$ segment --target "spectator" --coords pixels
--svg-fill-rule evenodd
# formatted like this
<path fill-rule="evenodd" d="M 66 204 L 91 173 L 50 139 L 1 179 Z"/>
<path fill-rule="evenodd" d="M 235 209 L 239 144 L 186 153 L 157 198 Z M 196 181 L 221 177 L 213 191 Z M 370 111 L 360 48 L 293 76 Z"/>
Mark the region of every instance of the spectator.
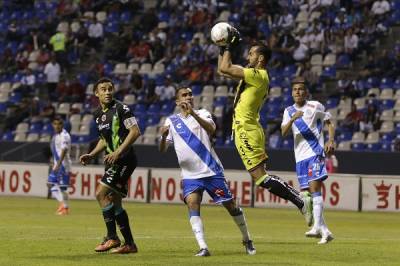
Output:
<path fill-rule="evenodd" d="M 61 69 L 63 70 L 67 67 L 66 48 L 66 41 L 67 41 L 66 37 L 64 33 L 60 31 L 59 31 L 51 37 L 49 42 L 52 46 L 56 57 L 56 61 L 60 64 Z"/>
<path fill-rule="evenodd" d="M 342 125 L 343 127 L 348 129 L 353 132 L 359 131 L 361 121 L 363 121 L 364 115 L 363 117 L 363 113 L 357 110 L 357 106 L 353 103 L 351 107 L 351 110 L 346 116 L 342 123 Z"/>
<path fill-rule="evenodd" d="M 44 69 L 44 74 L 46 75 L 47 87 L 47 91 L 46 95 L 48 99 L 56 99 L 55 95 L 54 94 L 56 91 L 57 85 L 60 79 L 61 71 L 60 65 L 56 61 L 54 56 L 52 56 L 51 61 L 47 63 Z"/>
<path fill-rule="evenodd" d="M 369 104 L 367 108 L 367 112 L 363 120 L 363 121 L 360 122 L 360 131 L 367 133 L 375 131 L 379 129 L 380 125 L 379 112 L 378 114 L 377 108 L 375 104 Z"/>
<path fill-rule="evenodd" d="M 301 41 L 296 40 L 295 43 L 295 47 L 293 51 L 293 59 L 297 62 L 303 62 L 308 59 L 308 49 L 307 45 L 299 42 Z"/>
<path fill-rule="evenodd" d="M 143 81 L 142 77 L 139 73 L 137 69 L 134 69 L 132 72 L 130 79 L 131 85 L 131 92 L 137 96 L 141 91 L 143 87 Z"/>
<path fill-rule="evenodd" d="M 393 142 L 392 147 L 392 151 L 396 152 L 400 152 L 400 138 L 398 137 L 397 137 L 393 140 L 392 144 Z"/>
<path fill-rule="evenodd" d="M 388 1 L 384 0 L 378 0 L 374 2 L 371 8 L 371 10 L 372 14 L 378 17 L 383 15 L 390 11 L 390 5 Z"/>
<path fill-rule="evenodd" d="M 353 59 L 356 54 L 358 48 L 358 44 L 359 40 L 358 36 L 355 34 L 354 33 L 352 28 L 349 28 L 346 32 L 346 34 L 344 40 L 344 49 L 346 53 L 350 55 Z"/>
<path fill-rule="evenodd" d="M 280 16 L 279 17 L 275 25 L 273 25 L 279 29 L 290 30 L 294 27 L 294 19 L 292 14 L 290 13 L 289 12 L 287 8 L 286 7 L 283 11 L 283 14 Z"/>
<path fill-rule="evenodd" d="M 36 83 L 36 78 L 31 69 L 27 68 L 24 75 L 23 76 L 20 81 L 21 83 L 21 87 L 19 88 L 22 92 L 23 96 L 28 97 L 33 95 L 34 93 L 34 87 Z"/>
<path fill-rule="evenodd" d="M 156 86 L 155 89 L 155 93 L 158 97 L 158 98 L 161 103 L 161 104 L 167 101 L 170 101 L 174 99 L 175 95 L 175 91 L 176 89 L 174 84 L 173 83 L 170 75 L 167 75 L 165 80 L 165 84 Z"/>
<path fill-rule="evenodd" d="M 95 52 L 99 52 L 102 46 L 104 36 L 103 25 L 98 21 L 97 21 L 96 17 L 95 17 L 90 25 L 88 29 L 88 46 L 94 50 Z"/>

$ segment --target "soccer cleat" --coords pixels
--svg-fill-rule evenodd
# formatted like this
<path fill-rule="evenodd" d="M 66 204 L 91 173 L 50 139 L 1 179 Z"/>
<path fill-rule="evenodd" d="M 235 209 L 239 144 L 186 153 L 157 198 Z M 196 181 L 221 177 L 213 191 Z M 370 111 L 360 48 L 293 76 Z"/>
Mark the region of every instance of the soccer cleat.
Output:
<path fill-rule="evenodd" d="M 322 238 L 321 239 L 317 244 L 326 244 L 334 239 L 334 238 L 331 232 L 328 231 L 326 234 L 322 234 Z"/>
<path fill-rule="evenodd" d="M 60 203 L 58 209 L 57 207 L 56 214 L 57 214 L 64 208 L 64 204 L 62 203 Z"/>
<path fill-rule="evenodd" d="M 63 206 L 63 208 L 58 211 L 57 210 L 57 215 L 68 215 L 69 213 L 69 208 L 64 208 Z"/>
<path fill-rule="evenodd" d="M 321 238 L 321 231 L 318 229 L 316 229 L 312 228 L 312 229 L 306 232 L 305 235 L 306 237 L 313 238 Z"/>
<path fill-rule="evenodd" d="M 309 192 L 304 192 L 300 194 L 303 200 L 304 204 L 304 205 L 301 211 L 305 218 L 307 225 L 307 226 L 311 226 L 313 223 L 313 203 L 312 198 Z"/>
<path fill-rule="evenodd" d="M 111 250 L 111 253 L 114 254 L 122 254 L 137 253 L 138 251 L 137 246 L 134 244 L 124 244 L 124 245 L 117 247 Z"/>
<path fill-rule="evenodd" d="M 102 243 L 99 244 L 95 249 L 96 252 L 104 252 L 110 250 L 110 249 L 119 247 L 121 243 L 117 236 L 117 238 L 116 239 L 112 239 L 107 237 L 105 237 Z"/>
<path fill-rule="evenodd" d="M 253 244 L 253 241 L 251 240 L 247 240 L 249 241 L 244 241 L 242 242 L 245 248 L 247 254 L 250 255 L 254 255 L 256 254 L 256 250 Z"/>
<path fill-rule="evenodd" d="M 197 256 L 204 257 L 209 256 L 211 255 L 209 251 L 207 250 L 209 249 L 204 248 L 202 249 L 201 249 L 194 255 Z"/>

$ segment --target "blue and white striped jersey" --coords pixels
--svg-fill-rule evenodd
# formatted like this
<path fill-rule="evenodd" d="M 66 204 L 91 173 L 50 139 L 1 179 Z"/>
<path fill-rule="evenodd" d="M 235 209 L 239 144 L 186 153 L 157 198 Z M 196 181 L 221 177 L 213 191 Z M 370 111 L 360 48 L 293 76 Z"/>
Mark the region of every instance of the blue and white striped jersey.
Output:
<path fill-rule="evenodd" d="M 331 116 L 330 112 L 325 112 L 325 107 L 317 101 L 307 101 L 303 107 L 299 107 L 295 104 L 286 108 L 284 111 L 283 120 L 281 126 L 285 126 L 297 111 L 303 111 L 303 117 L 296 119 L 292 126 L 292 130 L 294 138 L 294 148 L 296 163 L 317 155 L 325 156 L 324 149 L 324 142 L 323 131 L 324 121 L 329 120 Z"/>
<path fill-rule="evenodd" d="M 223 167 L 211 144 L 210 138 L 204 128 L 197 122 L 193 116 L 189 115 L 186 117 L 180 114 L 176 114 L 166 118 L 165 126 L 169 126 L 169 133 L 166 139 L 168 142 L 173 143 L 178 159 L 179 164 L 182 170 L 181 174 L 183 179 L 195 179 L 214 176 L 216 175 L 223 176 Z M 215 126 L 210 113 L 206 109 L 194 110 L 201 118 L 211 123 Z"/>

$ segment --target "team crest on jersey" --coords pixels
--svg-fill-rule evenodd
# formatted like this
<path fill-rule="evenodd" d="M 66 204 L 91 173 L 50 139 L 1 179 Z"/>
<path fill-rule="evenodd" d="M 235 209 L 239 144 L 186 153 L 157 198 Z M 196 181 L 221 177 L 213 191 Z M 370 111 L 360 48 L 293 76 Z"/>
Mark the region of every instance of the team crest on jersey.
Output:
<path fill-rule="evenodd" d="M 308 109 L 307 108 L 305 112 L 306 116 L 311 116 L 312 114 L 312 110 Z"/>
<path fill-rule="evenodd" d="M 313 172 L 312 168 L 308 168 L 308 176 L 311 177 L 313 173 Z"/>
<path fill-rule="evenodd" d="M 106 119 L 106 115 L 104 113 L 101 118 L 101 119 L 103 123 Z"/>
<path fill-rule="evenodd" d="M 224 191 L 221 189 L 216 189 L 214 192 L 217 196 L 222 197 L 226 196 L 225 195 Z"/>

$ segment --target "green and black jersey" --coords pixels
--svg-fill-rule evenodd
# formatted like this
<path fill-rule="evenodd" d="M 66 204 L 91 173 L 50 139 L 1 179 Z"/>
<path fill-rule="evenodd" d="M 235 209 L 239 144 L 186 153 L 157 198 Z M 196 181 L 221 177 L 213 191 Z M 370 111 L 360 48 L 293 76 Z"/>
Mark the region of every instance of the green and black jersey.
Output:
<path fill-rule="evenodd" d="M 94 113 L 94 117 L 99 134 L 100 138 L 104 140 L 107 146 L 106 151 L 107 154 L 112 152 L 116 150 L 123 142 L 127 136 L 131 127 L 137 125 L 136 119 L 131 111 L 128 106 L 114 99 L 110 104 L 108 108 L 103 110 L 100 106 Z M 127 156 L 134 155 L 133 147 L 131 147 L 119 158 L 123 159 Z"/>

